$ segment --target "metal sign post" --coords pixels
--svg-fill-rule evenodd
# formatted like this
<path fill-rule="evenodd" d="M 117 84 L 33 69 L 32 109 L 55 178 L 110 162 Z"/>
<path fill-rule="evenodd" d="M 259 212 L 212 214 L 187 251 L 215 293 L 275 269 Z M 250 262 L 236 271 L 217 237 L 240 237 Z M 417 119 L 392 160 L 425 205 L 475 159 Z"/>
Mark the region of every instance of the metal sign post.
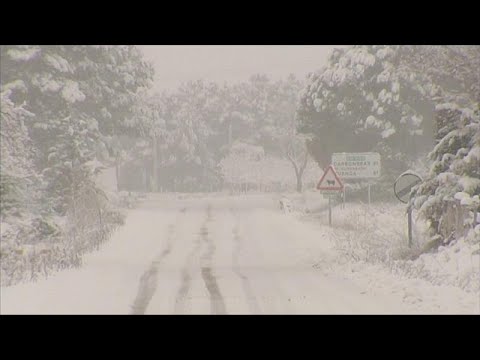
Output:
<path fill-rule="evenodd" d="M 329 225 L 331 228 L 332 224 L 332 214 L 331 201 L 331 197 L 329 197 L 329 202 L 328 200 L 329 206 Z"/>
<path fill-rule="evenodd" d="M 412 209 L 409 207 L 407 211 L 408 221 L 408 246 L 411 247 L 412 247 L 413 242 L 412 229 Z"/>
<path fill-rule="evenodd" d="M 411 195 L 411 191 L 413 187 L 417 185 L 423 181 L 420 176 L 410 171 L 407 171 L 399 176 L 396 180 L 394 184 L 394 192 L 397 198 L 403 203 L 408 204 Z M 408 221 L 408 245 L 410 248 L 413 244 L 413 231 L 412 212 L 412 208 L 408 207 L 407 211 Z"/>

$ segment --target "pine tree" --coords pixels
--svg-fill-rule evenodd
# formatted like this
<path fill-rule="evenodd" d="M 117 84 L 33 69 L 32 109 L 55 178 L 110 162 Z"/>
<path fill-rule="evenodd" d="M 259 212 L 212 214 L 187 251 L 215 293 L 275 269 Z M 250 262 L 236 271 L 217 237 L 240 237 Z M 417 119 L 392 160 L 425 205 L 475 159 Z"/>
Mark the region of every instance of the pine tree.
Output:
<path fill-rule="evenodd" d="M 440 123 L 448 123 L 448 126 L 444 126 L 439 129 L 439 141 L 428 157 L 433 161 L 428 178 L 414 190 L 411 206 L 415 206 L 429 223 L 432 237 L 447 243 L 455 237 L 452 233 L 454 220 L 451 210 L 457 199 L 459 205 L 468 205 L 473 210 L 480 211 L 480 205 L 480 114 L 477 108 L 476 112 L 468 108 L 461 108 L 454 104 L 438 106 Z"/>
<path fill-rule="evenodd" d="M 0 211 L 3 217 L 12 213 L 18 214 L 22 211 L 25 211 L 29 198 L 33 196 L 32 187 L 35 183 L 36 177 L 33 164 L 33 153 L 25 122 L 29 118 L 35 116 L 24 109 L 23 104 L 16 105 L 11 99 L 12 93 L 12 89 L 16 87 L 22 87 L 23 83 L 11 83 L 3 85 L 0 94 L 0 155 L 1 163 L 0 186 L 1 201 L 0 202 Z"/>
<path fill-rule="evenodd" d="M 141 52 L 133 46 L 60 46 L 1 45 L 0 50 L 1 119 L 2 137 L 1 175 L 2 217 L 16 212 L 28 220 L 13 225 L 23 242 L 51 244 L 48 239 L 62 235 L 63 240 L 73 238 L 73 246 L 62 243 L 65 254 L 54 257 L 57 266 L 61 267 L 79 263 L 79 256 L 94 243 L 105 240 L 107 234 L 112 225 L 121 219 L 108 209 L 108 201 L 95 184 L 96 171 L 102 167 L 97 158 L 104 157 L 109 138 L 128 131 L 126 121 L 137 99 L 136 92 L 149 85 L 153 75 L 153 68 L 142 60 Z M 2 257 L 2 273 L 8 281 L 19 281 L 9 273 L 11 268 L 15 269 L 15 256 Z M 61 229 L 51 217 L 63 217 L 68 215 L 69 225 L 62 224 Z M 32 265 L 32 276 L 39 271 Z M 86 224 L 90 224 L 90 229 L 84 232 Z M 29 204 L 19 211 L 21 204 Z M 4 205 L 10 209 L 5 212 Z"/>

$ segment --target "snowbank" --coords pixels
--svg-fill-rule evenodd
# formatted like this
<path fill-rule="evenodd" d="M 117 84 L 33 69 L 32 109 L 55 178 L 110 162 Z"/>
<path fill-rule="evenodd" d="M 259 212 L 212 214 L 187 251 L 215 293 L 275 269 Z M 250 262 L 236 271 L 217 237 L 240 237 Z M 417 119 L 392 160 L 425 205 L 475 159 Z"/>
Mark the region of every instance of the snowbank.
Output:
<path fill-rule="evenodd" d="M 472 229 L 466 237 L 446 247 L 440 247 L 438 251 L 422 254 L 422 250 L 429 241 L 426 229 L 426 224 L 414 217 L 413 244 L 412 248 L 408 247 L 407 219 L 404 205 L 400 204 L 376 203 L 369 206 L 365 204 L 347 204 L 344 210 L 341 205 L 334 207 L 332 216 L 333 228 L 331 239 L 336 249 L 346 261 L 357 261 L 375 265 L 380 265 L 389 269 L 392 273 L 413 279 L 422 279 L 434 285 L 451 286 L 457 287 L 467 292 L 480 293 L 480 226 Z M 328 226 L 328 212 L 324 212 L 302 216 L 306 220 L 318 222 L 324 226 Z"/>

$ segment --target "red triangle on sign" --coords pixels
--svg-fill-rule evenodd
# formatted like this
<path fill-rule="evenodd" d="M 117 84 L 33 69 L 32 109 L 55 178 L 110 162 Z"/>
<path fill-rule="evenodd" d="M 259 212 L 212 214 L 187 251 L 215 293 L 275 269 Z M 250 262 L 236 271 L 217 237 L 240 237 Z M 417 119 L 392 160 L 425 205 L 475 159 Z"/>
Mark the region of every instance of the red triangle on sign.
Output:
<path fill-rule="evenodd" d="M 324 173 L 319 182 L 317 186 L 317 190 L 339 190 L 337 191 L 343 190 L 343 183 L 340 178 L 339 178 L 332 165 L 330 165 Z"/>

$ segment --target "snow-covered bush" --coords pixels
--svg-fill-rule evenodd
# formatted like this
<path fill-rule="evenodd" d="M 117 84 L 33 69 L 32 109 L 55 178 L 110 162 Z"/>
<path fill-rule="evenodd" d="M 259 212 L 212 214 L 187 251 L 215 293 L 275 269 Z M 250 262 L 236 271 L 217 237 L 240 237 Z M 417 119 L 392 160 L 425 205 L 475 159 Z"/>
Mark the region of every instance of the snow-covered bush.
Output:
<path fill-rule="evenodd" d="M 20 282 L 36 280 L 40 276 L 47 276 L 54 272 L 62 269 L 81 265 L 82 254 L 96 249 L 109 238 L 113 231 L 124 222 L 124 215 L 105 201 L 99 202 L 96 194 L 78 199 L 75 215 L 70 211 L 65 217 L 32 214 L 24 211 L 20 216 L 4 218 L 1 224 L 0 260 L 0 274 L 1 286 L 9 286 Z"/>

